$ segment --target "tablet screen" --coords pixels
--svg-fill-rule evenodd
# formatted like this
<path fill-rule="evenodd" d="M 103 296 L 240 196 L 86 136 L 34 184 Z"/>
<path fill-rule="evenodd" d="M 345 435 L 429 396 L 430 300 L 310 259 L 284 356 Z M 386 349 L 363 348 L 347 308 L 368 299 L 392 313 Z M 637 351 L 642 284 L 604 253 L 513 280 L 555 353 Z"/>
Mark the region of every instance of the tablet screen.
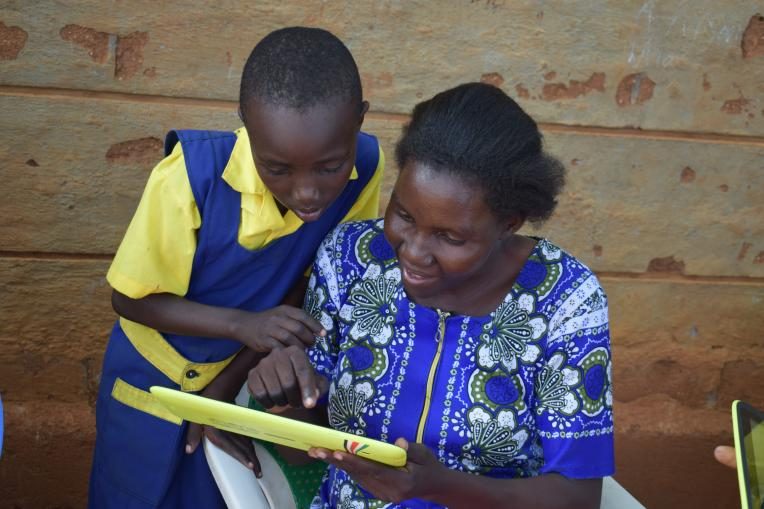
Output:
<path fill-rule="evenodd" d="M 742 456 L 748 494 L 748 506 L 752 509 L 764 509 L 764 421 L 761 414 L 748 405 L 740 404 L 738 408 L 738 422 L 742 448 Z"/>

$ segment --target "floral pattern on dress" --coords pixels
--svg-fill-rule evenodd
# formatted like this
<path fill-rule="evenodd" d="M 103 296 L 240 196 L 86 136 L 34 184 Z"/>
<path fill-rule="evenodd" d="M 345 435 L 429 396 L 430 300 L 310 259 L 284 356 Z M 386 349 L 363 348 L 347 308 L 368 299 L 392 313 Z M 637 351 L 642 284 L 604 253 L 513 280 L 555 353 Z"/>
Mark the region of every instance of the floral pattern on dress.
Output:
<path fill-rule="evenodd" d="M 392 327 L 398 309 L 393 298 L 400 283 L 400 269 L 394 269 L 383 273 L 381 266 L 376 264 L 370 264 L 363 278 L 352 288 L 348 304 L 340 311 L 340 318 L 352 325 L 349 332 L 349 336 L 356 341 L 368 338 L 377 346 L 384 346 L 391 340 L 393 332 Z"/>
<path fill-rule="evenodd" d="M 541 349 L 536 343 L 546 330 L 546 324 L 542 316 L 530 317 L 533 310 L 533 298 L 526 294 L 518 299 L 506 299 L 492 315 L 492 320 L 483 326 L 483 333 L 480 337 L 482 342 L 478 350 L 478 366 L 487 369 L 492 369 L 499 363 L 509 374 L 517 369 L 518 360 L 525 364 L 534 364 L 541 355 Z"/>
<path fill-rule="evenodd" d="M 367 410 L 367 406 L 374 394 L 374 389 L 372 383 L 368 381 L 354 383 L 352 377 L 346 372 L 336 384 L 332 383 L 329 394 L 329 406 L 328 411 L 329 423 L 333 428 L 344 432 L 363 435 L 366 424 L 364 416 Z"/>
<path fill-rule="evenodd" d="M 529 436 L 528 430 L 523 427 L 518 427 L 514 412 L 510 410 L 502 410 L 494 417 L 480 407 L 474 407 L 467 414 L 470 431 L 470 441 L 463 446 L 463 462 L 469 471 L 485 470 L 485 467 L 501 467 L 516 459 L 523 459 L 519 453 Z"/>

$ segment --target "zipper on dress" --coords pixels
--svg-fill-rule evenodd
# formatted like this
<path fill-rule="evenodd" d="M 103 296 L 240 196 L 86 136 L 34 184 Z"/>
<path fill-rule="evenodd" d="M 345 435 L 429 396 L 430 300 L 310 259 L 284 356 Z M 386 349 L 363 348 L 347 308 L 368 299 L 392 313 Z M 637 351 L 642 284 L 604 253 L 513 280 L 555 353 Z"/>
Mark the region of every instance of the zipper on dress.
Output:
<path fill-rule="evenodd" d="M 418 426 L 416 438 L 416 442 L 422 443 L 425 427 L 431 404 L 431 394 L 433 389 L 433 385 L 442 352 L 446 325 L 446 320 L 450 315 L 450 313 L 437 310 L 438 316 L 438 328 L 436 337 L 437 347 L 436 353 L 431 364 L 428 376 L 423 407 Z"/>

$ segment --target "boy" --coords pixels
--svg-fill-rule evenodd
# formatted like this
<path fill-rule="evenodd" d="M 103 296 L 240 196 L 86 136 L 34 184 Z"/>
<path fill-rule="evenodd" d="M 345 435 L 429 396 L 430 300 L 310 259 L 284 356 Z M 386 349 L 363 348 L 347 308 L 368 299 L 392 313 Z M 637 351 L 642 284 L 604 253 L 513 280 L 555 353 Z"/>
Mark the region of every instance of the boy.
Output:
<path fill-rule="evenodd" d="M 106 351 L 97 406 L 97 434 L 90 488 L 90 507 L 168 508 L 173 507 L 225 507 L 198 444 L 198 431 L 184 442 L 187 425 L 168 412 L 146 391 L 156 384 L 231 400 L 260 354 L 285 345 L 311 345 L 316 335 L 324 334 L 321 325 L 300 309 L 280 303 L 299 304 L 304 276 L 323 237 L 340 221 L 376 217 L 384 158 L 376 139 L 359 131 L 369 104 L 363 100 L 357 67 L 345 45 L 325 30 L 294 27 L 271 33 L 255 47 L 245 66 L 241 80 L 240 113 L 245 127 L 233 133 L 178 130 L 167 135 L 166 157 L 152 172 L 140 203 L 106 278 L 114 289 L 112 303 L 121 318 L 114 327 Z M 226 440 L 227 450 L 249 467 L 259 470 L 250 444 Z M 224 368 L 227 375 L 213 382 Z"/>

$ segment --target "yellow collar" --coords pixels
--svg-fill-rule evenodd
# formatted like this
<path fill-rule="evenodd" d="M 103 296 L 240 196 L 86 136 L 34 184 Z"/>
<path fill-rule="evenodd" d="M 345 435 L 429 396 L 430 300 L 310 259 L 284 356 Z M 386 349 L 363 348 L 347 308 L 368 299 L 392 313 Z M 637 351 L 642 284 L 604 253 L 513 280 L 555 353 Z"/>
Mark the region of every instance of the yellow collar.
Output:
<path fill-rule="evenodd" d="M 254 162 L 250 143 L 246 128 L 243 127 L 235 131 L 237 138 L 229 160 L 223 172 L 222 177 L 232 188 L 241 194 L 241 222 L 239 226 L 239 241 L 246 247 L 268 242 L 274 238 L 289 234 L 298 228 L 303 222 L 291 210 L 282 216 L 271 192 L 265 185 L 256 170 Z M 349 180 L 354 180 L 358 178 L 357 170 L 354 166 Z"/>

